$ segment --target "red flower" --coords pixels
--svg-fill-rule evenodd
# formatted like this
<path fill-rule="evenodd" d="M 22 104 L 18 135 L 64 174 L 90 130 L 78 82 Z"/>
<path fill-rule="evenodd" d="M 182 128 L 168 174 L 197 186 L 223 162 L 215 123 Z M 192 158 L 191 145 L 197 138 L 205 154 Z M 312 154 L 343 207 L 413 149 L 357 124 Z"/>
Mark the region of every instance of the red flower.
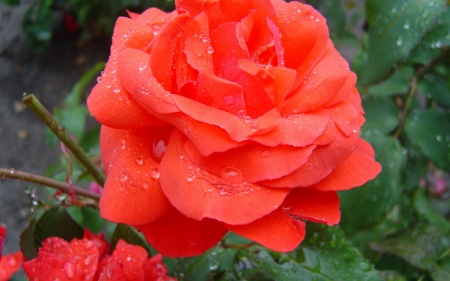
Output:
<path fill-rule="evenodd" d="M 6 236 L 6 227 L 2 225 L 0 225 L 0 281 L 6 281 L 10 279 L 15 272 L 17 272 L 20 268 L 23 261 L 23 256 L 21 252 L 20 251 L 4 256 L 2 256 L 2 252 L 3 242 Z"/>
<path fill-rule="evenodd" d="M 89 111 L 102 123 L 101 144 L 102 158 L 108 177 L 100 202 L 101 215 L 110 220 L 136 226 L 159 252 L 168 256 L 190 256 L 200 254 L 216 244 L 229 229 L 276 251 L 291 251 L 300 244 L 306 234 L 303 219 L 333 225 L 340 220 L 339 201 L 335 191 L 356 187 L 375 177 L 380 171 L 380 165 L 374 161 L 374 153 L 370 144 L 359 138 L 360 127 L 364 121 L 359 94 L 355 87 L 356 77 L 330 41 L 325 19 L 310 6 L 295 2 L 286 3 L 280 0 L 177 0 L 176 11 L 169 14 L 152 8 L 139 15 L 130 13 L 131 18 L 120 17 L 116 23 L 110 57 L 103 74 L 88 100 Z"/>
<path fill-rule="evenodd" d="M 142 247 L 129 244 L 120 240 L 111 256 L 105 255 L 105 252 L 109 247 L 108 243 L 102 239 L 102 236 L 96 236 L 87 231 L 84 239 L 73 239 L 70 243 L 60 238 L 56 237 L 47 238 L 39 250 L 38 257 L 32 260 L 23 263 L 23 267 L 27 276 L 31 280 L 41 280 L 80 281 L 99 280 L 103 281 L 112 280 L 117 280 L 124 281 L 128 280 L 139 281 L 173 281 L 173 278 L 166 276 L 167 272 L 166 268 L 162 263 L 162 255 L 157 255 L 147 259 L 147 253 Z"/>

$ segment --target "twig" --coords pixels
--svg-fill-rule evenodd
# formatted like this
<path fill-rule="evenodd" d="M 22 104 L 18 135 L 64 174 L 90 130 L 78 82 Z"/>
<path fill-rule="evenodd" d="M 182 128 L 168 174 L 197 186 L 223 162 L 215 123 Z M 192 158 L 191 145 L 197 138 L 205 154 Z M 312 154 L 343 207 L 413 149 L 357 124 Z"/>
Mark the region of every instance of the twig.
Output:
<path fill-rule="evenodd" d="M 400 134 L 403 128 L 406 121 L 407 116 L 411 102 L 417 91 L 417 80 L 416 76 L 413 76 L 410 83 L 410 90 L 406 99 L 406 102 L 403 111 L 402 116 L 401 114 L 399 125 L 396 131 L 393 136 L 395 138 L 399 137 Z"/>
<path fill-rule="evenodd" d="M 93 199 L 98 201 L 100 199 L 100 195 L 96 193 L 87 190 L 73 185 L 69 185 L 68 183 L 61 182 L 45 177 L 34 174 L 28 173 L 22 171 L 18 171 L 11 169 L 0 168 L 0 177 L 5 178 L 17 179 L 42 185 L 57 189 L 64 192 L 68 193 L 72 190 L 78 195 Z"/>
<path fill-rule="evenodd" d="M 105 179 L 104 175 L 99 171 L 95 165 L 85 153 L 81 147 L 75 142 L 71 138 L 67 133 L 64 128 L 60 125 L 48 111 L 39 101 L 33 94 L 23 96 L 22 101 L 27 107 L 29 107 L 64 144 L 86 168 L 100 186 L 104 186 Z"/>

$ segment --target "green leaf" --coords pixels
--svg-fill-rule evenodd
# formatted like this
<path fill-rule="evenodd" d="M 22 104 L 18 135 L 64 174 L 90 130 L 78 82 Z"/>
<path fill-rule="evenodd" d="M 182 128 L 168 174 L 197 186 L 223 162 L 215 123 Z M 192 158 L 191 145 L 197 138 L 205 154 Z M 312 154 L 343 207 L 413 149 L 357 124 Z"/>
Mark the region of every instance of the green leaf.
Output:
<path fill-rule="evenodd" d="M 73 87 L 71 91 L 64 101 L 64 105 L 67 107 L 71 107 L 80 105 L 82 95 L 83 95 L 85 89 L 89 84 L 99 73 L 105 67 L 105 63 L 103 62 L 98 62 L 98 63 L 94 65 L 91 69 L 84 73 L 81 77 Z"/>
<path fill-rule="evenodd" d="M 432 30 L 429 32 L 424 40 L 423 45 L 435 49 L 446 47 L 450 46 L 450 32 L 449 34 L 450 26 L 450 6 L 447 6 L 441 14 Z"/>
<path fill-rule="evenodd" d="M 399 67 L 393 74 L 393 75 L 383 82 L 376 85 L 371 86 L 368 88 L 368 92 L 371 96 L 376 97 L 384 97 L 391 96 L 399 94 L 407 94 L 410 87 L 408 82 L 413 74 L 413 69 L 410 67 Z"/>
<path fill-rule="evenodd" d="M 382 171 L 374 180 L 370 181 L 361 187 L 339 193 L 341 200 L 341 214 L 342 212 L 341 227 L 348 233 L 352 233 L 356 231 L 376 224 L 380 222 L 397 202 L 402 193 L 404 185 L 403 180 L 403 176 L 405 164 L 405 155 L 402 147 L 397 139 L 381 135 L 371 135 L 369 139 L 375 150 L 376 159 L 382 166 Z"/>
<path fill-rule="evenodd" d="M 99 210 L 88 207 L 71 206 L 66 208 L 67 211 L 71 216 L 80 226 L 84 228 L 88 228 L 91 232 L 96 233 L 101 231 L 101 229 L 105 222 L 100 216 Z"/>
<path fill-rule="evenodd" d="M 304 241 L 298 249 L 287 254 L 283 254 L 272 252 L 260 246 L 254 246 L 247 250 L 239 250 L 237 258 L 236 273 L 240 280 L 287 280 L 318 281 L 361 280 L 370 281 L 381 280 L 380 276 L 370 263 L 368 263 L 358 250 L 354 247 L 346 240 L 344 235 L 338 227 L 331 227 L 313 223 L 307 225 L 307 235 Z"/>
<path fill-rule="evenodd" d="M 81 138 L 79 143 L 80 145 L 86 153 L 88 153 L 92 155 L 99 155 L 100 153 L 99 143 L 100 139 L 100 127 L 97 126 L 87 131 Z"/>
<path fill-rule="evenodd" d="M 58 237 L 62 238 L 67 241 L 71 241 L 72 239 L 77 238 L 81 239 L 83 236 L 83 228 L 75 222 L 65 209 L 66 208 L 58 206 L 52 208 L 48 210 L 42 215 L 38 221 L 34 232 L 35 244 L 36 246 L 40 247 L 42 243 L 46 238 L 51 237 Z"/>
<path fill-rule="evenodd" d="M 420 224 L 397 235 L 381 241 L 371 243 L 372 249 L 380 253 L 397 255 L 417 268 L 428 271 L 435 269 L 440 256 L 449 246 L 449 238 L 442 235 L 431 226 L 423 224 Z"/>
<path fill-rule="evenodd" d="M 111 244 L 111 250 L 112 252 L 115 248 L 119 240 L 122 239 L 128 243 L 131 244 L 140 246 L 144 248 L 148 252 L 150 257 L 150 249 L 147 243 L 137 234 L 135 230 L 134 230 L 129 226 L 122 224 L 117 224 L 112 236 L 110 246 Z"/>
<path fill-rule="evenodd" d="M 2 0 L 2 2 L 10 6 L 18 6 L 20 4 L 20 0 Z"/>
<path fill-rule="evenodd" d="M 388 75 L 393 65 L 406 58 L 413 48 L 419 43 L 426 33 L 431 28 L 441 12 L 445 9 L 445 0 L 414 0 L 390 1 L 368 0 L 366 4 L 366 17 L 369 24 L 369 36 L 368 59 L 361 80 L 361 84 L 366 85 L 372 84 L 382 79 Z"/>
<path fill-rule="evenodd" d="M 33 218 L 29 223 L 26 229 L 21 233 L 20 238 L 20 247 L 21 251 L 28 261 L 29 260 L 33 259 L 37 256 L 38 248 L 35 244 L 34 234 L 35 232 L 37 221 Z"/>
<path fill-rule="evenodd" d="M 450 233 L 450 222 L 446 218 L 441 215 L 435 210 L 431 206 L 429 200 L 428 202 L 426 198 L 423 190 L 417 189 L 415 193 L 413 198 L 414 206 L 420 216 L 428 221 L 440 232 L 445 235 Z"/>
<path fill-rule="evenodd" d="M 438 167 L 443 170 L 450 171 L 450 114 L 434 109 L 428 109 L 424 110 L 417 110 L 407 118 L 404 129 L 409 139 L 418 150 L 419 150 Z"/>
<path fill-rule="evenodd" d="M 179 278 L 180 281 L 199 281 L 216 280 L 216 276 L 221 272 L 224 272 L 226 269 L 234 267 L 232 262 L 236 251 L 235 249 L 225 249 L 221 247 L 215 247 L 202 254 L 201 256 L 189 258 L 179 259 L 174 270 L 175 276 Z M 227 255 L 228 259 L 225 258 Z"/>
<path fill-rule="evenodd" d="M 419 83 L 418 92 L 424 94 L 428 97 L 434 100 L 441 106 L 447 109 L 450 109 L 450 91 L 444 78 L 435 74 L 429 74 L 425 75 Z"/>
<path fill-rule="evenodd" d="M 399 120 L 398 111 L 397 107 L 395 103 L 392 99 L 388 98 L 368 98 L 363 100 L 363 107 L 365 111 L 365 115 L 366 121 L 362 129 L 365 132 L 370 131 L 374 132 L 378 132 L 382 134 L 387 134 L 394 130 L 398 126 Z"/>

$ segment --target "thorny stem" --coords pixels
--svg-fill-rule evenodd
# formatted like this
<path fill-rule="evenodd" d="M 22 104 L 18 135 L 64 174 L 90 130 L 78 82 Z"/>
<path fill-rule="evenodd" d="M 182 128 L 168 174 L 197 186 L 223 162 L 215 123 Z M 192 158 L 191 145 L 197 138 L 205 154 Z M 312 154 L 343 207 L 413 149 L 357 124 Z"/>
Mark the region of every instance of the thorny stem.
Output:
<path fill-rule="evenodd" d="M 429 70 L 438 62 L 439 62 L 442 57 L 445 57 L 450 50 L 450 48 L 442 48 L 440 55 L 431 60 L 414 74 L 410 81 L 410 90 L 406 99 L 406 102 L 400 120 L 398 128 L 392 137 L 398 138 L 404 126 L 411 102 L 413 98 L 417 92 L 417 81 Z"/>
<path fill-rule="evenodd" d="M 86 168 L 90 174 L 94 177 L 95 181 L 101 186 L 103 186 L 105 182 L 105 178 L 103 174 L 99 171 L 95 165 L 85 153 L 81 147 L 75 142 L 72 139 L 62 126 L 57 122 L 51 114 L 39 101 L 33 94 L 28 95 L 23 95 L 22 102 L 34 112 L 50 129 L 64 144 L 75 156 Z"/>
<path fill-rule="evenodd" d="M 11 169 L 0 168 L 0 177 L 5 178 L 17 179 L 42 185 L 57 189 L 64 192 L 68 193 L 72 190 L 78 195 L 93 199 L 97 201 L 100 199 L 100 195 L 96 193 L 87 190 L 67 183 L 57 181 L 46 177 L 21 171 L 18 171 Z"/>

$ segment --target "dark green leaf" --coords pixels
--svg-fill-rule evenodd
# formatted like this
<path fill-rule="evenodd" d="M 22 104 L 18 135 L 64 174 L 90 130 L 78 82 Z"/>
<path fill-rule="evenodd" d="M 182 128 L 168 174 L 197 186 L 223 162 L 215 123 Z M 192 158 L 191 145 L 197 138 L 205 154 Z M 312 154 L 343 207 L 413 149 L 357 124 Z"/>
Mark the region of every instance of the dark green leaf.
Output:
<path fill-rule="evenodd" d="M 410 67 L 399 67 L 390 78 L 385 81 L 376 85 L 374 85 L 368 88 L 369 94 L 374 97 L 384 97 L 391 96 L 399 94 L 407 94 L 409 89 L 409 81 L 413 73 L 413 69 Z"/>
<path fill-rule="evenodd" d="M 414 0 L 390 1 L 368 0 L 366 4 L 366 15 L 369 26 L 369 36 L 368 59 L 362 76 L 361 83 L 365 85 L 369 85 L 382 79 L 388 75 L 393 65 L 406 58 L 412 49 L 419 43 L 426 33 L 431 28 L 441 12 L 445 9 L 445 0 Z"/>
<path fill-rule="evenodd" d="M 378 132 L 382 134 L 387 134 L 394 130 L 398 126 L 399 120 L 399 115 L 397 107 L 392 99 L 386 98 L 368 98 L 363 100 L 363 107 L 365 111 L 365 115 L 366 121 L 363 127 L 363 132 L 369 131 Z"/>
<path fill-rule="evenodd" d="M 397 255 L 416 267 L 427 271 L 432 270 L 436 267 L 436 263 L 443 251 L 447 250 L 449 243 L 448 237 L 443 236 L 431 226 L 427 225 L 419 225 L 414 228 L 401 233 L 397 235 L 381 241 L 371 243 L 371 248 L 380 253 L 385 253 Z"/>
<path fill-rule="evenodd" d="M 414 206 L 417 211 L 421 217 L 425 219 L 429 222 L 439 231 L 443 234 L 449 234 L 450 230 L 450 222 L 431 207 L 430 203 L 427 200 L 424 194 L 424 191 L 420 189 L 417 189 L 413 198 Z"/>
<path fill-rule="evenodd" d="M 72 218 L 63 207 L 58 206 L 52 208 L 48 210 L 41 216 L 36 225 L 36 228 L 34 233 L 35 241 L 35 245 L 40 247 L 40 246 L 45 239 L 49 237 L 58 237 L 62 238 L 67 241 L 71 241 L 72 239 L 77 238 L 81 239 L 83 236 L 83 228 L 75 222 Z"/>
<path fill-rule="evenodd" d="M 434 27 L 432 29 L 427 35 L 423 43 L 425 46 L 437 49 L 445 47 L 450 46 L 450 32 L 449 34 L 450 26 L 450 6 L 447 6 L 444 12 L 442 12 Z"/>
<path fill-rule="evenodd" d="M 20 4 L 20 0 L 2 0 L 2 2 L 10 6 L 18 6 Z"/>
<path fill-rule="evenodd" d="M 426 110 L 417 110 L 407 118 L 405 125 L 405 131 L 409 139 L 421 152 L 441 169 L 448 171 L 450 171 L 450 114 L 448 113 L 433 109 L 428 109 Z"/>
<path fill-rule="evenodd" d="M 96 233 L 100 231 L 105 221 L 100 217 L 99 211 L 89 207 L 70 206 L 66 209 L 71 216 L 80 226 L 84 228 L 88 228 L 91 232 Z"/>
<path fill-rule="evenodd" d="M 111 250 L 112 252 L 115 248 L 119 240 L 122 239 L 128 243 L 131 244 L 140 246 L 147 250 L 150 256 L 150 249 L 148 245 L 136 232 L 132 227 L 122 224 L 118 224 L 115 229 L 113 234 L 111 238 Z"/>
<path fill-rule="evenodd" d="M 344 29 L 346 22 L 346 16 L 342 5 L 340 1 L 316 0 L 310 2 L 314 7 L 320 11 L 322 15 L 326 18 L 330 33 L 331 38 L 336 39 L 340 37 Z"/>
<path fill-rule="evenodd" d="M 257 246 L 250 247 L 250 250 L 240 250 L 237 258 L 236 273 L 241 280 L 289 280 L 316 281 L 363 280 L 368 281 L 377 280 L 381 280 L 377 272 L 370 263 L 363 258 L 360 252 L 349 243 L 342 232 L 338 227 L 329 227 L 324 225 L 314 224 L 307 224 L 307 236 L 304 241 L 298 249 L 288 254 L 282 254 L 271 252 L 264 248 Z"/>
<path fill-rule="evenodd" d="M 224 271 L 228 268 L 232 268 L 233 264 L 232 263 L 236 250 L 232 250 L 230 249 L 226 250 L 221 247 L 215 247 L 200 256 L 189 258 L 179 259 L 177 264 L 174 270 L 176 277 L 183 281 L 200 281 L 215 280 L 215 276 L 219 273 Z M 226 255 L 232 258 L 224 259 Z"/>
<path fill-rule="evenodd" d="M 20 247 L 21 251 L 28 261 L 29 260 L 34 259 L 37 255 L 38 249 L 35 244 L 35 240 L 34 235 L 37 222 L 36 219 L 32 219 L 29 223 L 27 227 L 22 233 L 20 236 Z"/>
<path fill-rule="evenodd" d="M 340 192 L 342 217 L 341 226 L 347 233 L 352 233 L 360 229 L 374 225 L 380 222 L 397 202 L 402 192 L 404 186 L 403 177 L 405 162 L 405 156 L 404 151 L 397 139 L 381 135 L 370 135 L 369 140 L 375 149 L 376 155 L 376 159 L 382 166 L 382 171 L 374 180 L 370 181 L 361 187 L 346 191 Z"/>
<path fill-rule="evenodd" d="M 85 133 L 81 139 L 79 143 L 85 152 L 90 154 L 99 155 L 100 151 L 99 147 L 100 135 L 100 127 L 94 127 Z"/>
<path fill-rule="evenodd" d="M 445 108 L 450 109 L 450 91 L 447 85 L 447 82 L 442 77 L 435 74 L 426 74 L 423 78 L 419 83 L 418 92 L 424 94 L 434 100 L 441 106 Z"/>

